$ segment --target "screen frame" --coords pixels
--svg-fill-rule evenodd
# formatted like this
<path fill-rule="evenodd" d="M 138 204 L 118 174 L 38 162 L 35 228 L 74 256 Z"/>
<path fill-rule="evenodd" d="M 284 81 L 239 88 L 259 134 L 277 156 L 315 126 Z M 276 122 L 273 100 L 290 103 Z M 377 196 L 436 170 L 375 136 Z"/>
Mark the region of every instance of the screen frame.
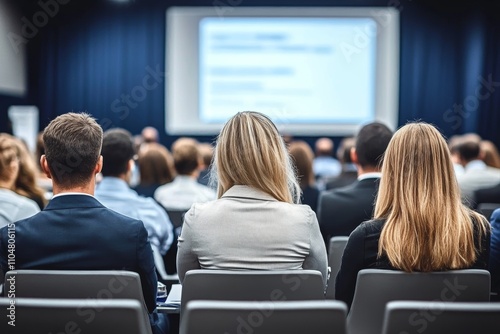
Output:
<path fill-rule="evenodd" d="M 222 20 L 226 17 L 262 17 L 323 18 L 336 17 L 343 18 L 366 17 L 373 18 L 377 24 L 377 44 L 375 86 L 375 121 L 381 122 L 392 128 L 397 127 L 398 117 L 399 89 L 399 38 L 400 34 L 399 11 L 391 7 L 235 7 L 221 14 L 216 7 L 172 7 L 167 10 L 166 39 L 166 59 L 167 79 L 165 85 L 165 129 L 169 135 L 217 135 L 224 123 L 203 123 L 199 118 L 198 107 L 199 88 L 198 81 L 199 75 L 198 24 L 201 19 L 207 17 L 218 17 Z M 278 128 L 283 133 L 300 136 L 342 136 L 353 135 L 359 127 L 358 123 L 316 123 L 298 124 L 287 121 L 286 114 L 276 113 L 273 117 Z M 194 60 L 186 61 L 188 55 L 194 55 Z M 185 35 L 197 37 L 185 39 Z"/>

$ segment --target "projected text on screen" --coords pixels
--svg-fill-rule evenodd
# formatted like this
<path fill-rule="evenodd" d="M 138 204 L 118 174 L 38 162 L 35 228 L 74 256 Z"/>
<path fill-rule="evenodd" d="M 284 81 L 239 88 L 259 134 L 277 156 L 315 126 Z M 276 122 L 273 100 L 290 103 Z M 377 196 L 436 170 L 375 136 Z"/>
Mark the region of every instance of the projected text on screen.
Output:
<path fill-rule="evenodd" d="M 290 123 L 360 123 L 373 120 L 375 115 L 376 37 L 377 23 L 371 18 L 227 18 L 223 20 L 208 17 L 200 20 L 199 29 L 199 115 L 201 120 L 208 123 L 224 122 L 237 110 L 254 110 L 263 112 L 274 118 L 278 115 Z M 350 46 L 360 31 L 371 31 L 365 35 L 364 46 L 347 57 L 343 48 Z"/>

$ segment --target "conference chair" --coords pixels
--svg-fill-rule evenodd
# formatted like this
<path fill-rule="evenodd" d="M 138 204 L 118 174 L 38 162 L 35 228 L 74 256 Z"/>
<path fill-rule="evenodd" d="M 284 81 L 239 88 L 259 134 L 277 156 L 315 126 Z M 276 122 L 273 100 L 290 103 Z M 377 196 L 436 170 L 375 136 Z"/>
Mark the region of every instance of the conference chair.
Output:
<path fill-rule="evenodd" d="M 145 322 L 149 324 L 149 314 L 145 303 L 139 274 L 128 271 L 89 271 L 57 270 L 18 270 L 7 272 L 5 276 L 5 287 L 9 286 L 9 280 L 13 276 L 15 281 L 16 297 L 37 298 L 70 299 L 87 299 L 100 301 L 112 299 L 130 299 L 138 301 L 142 307 L 142 317 Z M 151 332 L 150 326 L 148 333 Z"/>
<path fill-rule="evenodd" d="M 483 214 L 489 221 L 492 214 L 496 209 L 500 208 L 500 203 L 480 203 L 477 208 L 477 211 L 482 214 Z"/>
<path fill-rule="evenodd" d="M 187 271 L 182 285 L 181 306 L 181 318 L 183 318 L 183 311 L 188 302 L 195 300 L 255 301 L 280 301 L 285 300 L 289 301 L 306 300 L 324 300 L 324 285 L 321 272 L 313 270 L 281 270 L 277 271 L 261 270 L 243 271 L 221 270 L 209 270 L 199 269 Z"/>
<path fill-rule="evenodd" d="M 180 329 L 180 334 L 209 334 L 232 333 L 273 334 L 279 333 L 296 334 L 312 333 L 317 334 L 346 334 L 346 322 L 347 306 L 341 301 L 282 301 L 278 302 L 264 301 L 206 301 L 198 300 L 189 302 L 186 307 L 186 313 Z"/>
<path fill-rule="evenodd" d="M 326 299 L 335 299 L 335 283 L 336 277 L 340 269 L 343 253 L 348 240 L 348 236 L 337 236 L 331 238 L 329 242 L 328 260 L 328 264 L 331 269 L 330 278 L 328 282 L 328 286 L 326 292 Z"/>
<path fill-rule="evenodd" d="M 382 334 L 399 334 L 403 333 L 412 334 L 440 334 L 444 333 L 463 334 L 479 333 L 484 334 L 495 334 L 500 332 L 500 303 L 485 303 L 459 302 L 455 303 L 441 302 L 398 301 L 388 303 L 386 309 Z"/>
<path fill-rule="evenodd" d="M 0 333 L 28 333 L 32 334 L 43 333 L 81 333 L 104 334 L 114 333 L 127 334 L 146 334 L 151 332 L 150 325 L 142 316 L 142 306 L 137 300 L 101 300 L 79 299 L 43 299 L 15 298 L 15 304 L 11 304 L 11 298 L 0 298 Z"/>
<path fill-rule="evenodd" d="M 409 273 L 391 270 L 371 269 L 363 269 L 358 274 L 354 296 L 347 322 L 349 334 L 381 334 L 385 308 L 388 302 L 397 300 L 444 301 L 488 302 L 490 291 L 490 275 L 488 271 L 484 270 L 471 269 L 425 273 Z"/>

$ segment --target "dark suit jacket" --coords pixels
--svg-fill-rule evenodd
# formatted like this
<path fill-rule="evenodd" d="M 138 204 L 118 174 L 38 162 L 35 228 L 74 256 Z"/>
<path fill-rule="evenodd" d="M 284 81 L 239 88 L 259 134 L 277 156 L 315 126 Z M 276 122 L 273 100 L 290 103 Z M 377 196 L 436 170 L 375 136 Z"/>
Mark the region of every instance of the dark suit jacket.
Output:
<path fill-rule="evenodd" d="M 157 280 L 152 252 L 146 229 L 141 221 L 124 216 L 104 207 L 95 198 L 84 195 L 66 195 L 52 199 L 44 210 L 33 216 L 15 223 L 15 269 L 68 270 L 127 270 L 137 272 L 140 276 L 144 296 L 149 312 L 153 312 L 156 306 L 156 300 Z M 7 248 L 8 242 L 7 227 L 0 229 L 0 265 L 5 272 L 9 270 L 7 261 L 8 255 Z"/>
<path fill-rule="evenodd" d="M 336 299 L 343 301 L 350 307 L 353 299 L 357 278 L 358 272 L 363 269 L 395 269 L 390 263 L 388 258 L 384 254 L 378 259 L 378 248 L 380 236 L 386 220 L 379 220 L 365 222 L 355 229 L 350 236 L 342 257 L 341 267 L 336 279 L 335 286 L 335 295 Z M 490 256 L 490 235 L 489 231 L 486 235 L 480 235 L 477 223 L 473 219 L 474 239 L 475 248 L 479 250 L 476 262 L 469 267 L 464 269 L 487 269 Z"/>
<path fill-rule="evenodd" d="M 342 171 L 342 173 L 338 176 L 330 180 L 326 183 L 326 190 L 336 189 L 350 185 L 355 182 L 356 182 L 357 178 L 357 171 Z"/>
<path fill-rule="evenodd" d="M 500 203 L 500 183 L 495 186 L 490 188 L 486 188 L 480 189 L 475 191 L 474 200 L 474 207 L 476 207 L 481 203 Z"/>
<path fill-rule="evenodd" d="M 375 199 L 378 191 L 379 178 L 369 178 L 359 181 L 357 181 L 347 187 L 321 192 L 318 207 L 318 219 L 321 231 L 326 243 L 328 243 L 330 237 L 337 236 L 347 236 L 359 225 L 363 222 L 372 218 Z"/>

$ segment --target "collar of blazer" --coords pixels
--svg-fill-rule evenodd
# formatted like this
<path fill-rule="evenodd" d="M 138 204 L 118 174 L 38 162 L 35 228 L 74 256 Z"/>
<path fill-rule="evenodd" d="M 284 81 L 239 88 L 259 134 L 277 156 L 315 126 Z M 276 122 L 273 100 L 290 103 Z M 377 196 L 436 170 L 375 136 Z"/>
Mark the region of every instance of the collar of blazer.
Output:
<path fill-rule="evenodd" d="M 242 198 L 255 200 L 270 201 L 279 201 L 267 193 L 262 191 L 255 188 L 244 185 L 234 185 L 223 194 L 221 198 Z"/>

